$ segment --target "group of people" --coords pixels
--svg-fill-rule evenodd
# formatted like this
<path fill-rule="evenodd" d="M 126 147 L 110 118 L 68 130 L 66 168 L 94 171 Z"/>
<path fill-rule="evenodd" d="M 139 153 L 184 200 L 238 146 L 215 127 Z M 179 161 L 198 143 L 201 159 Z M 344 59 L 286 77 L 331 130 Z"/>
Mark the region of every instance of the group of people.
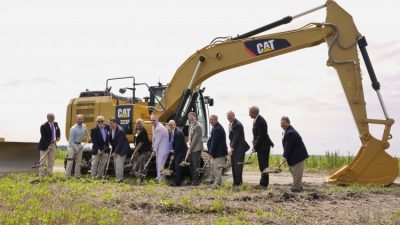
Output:
<path fill-rule="evenodd" d="M 191 111 L 188 115 L 189 127 L 189 135 L 187 143 L 182 131 L 176 125 L 175 120 L 169 120 L 166 127 L 160 122 L 155 114 L 150 116 L 152 128 L 152 139 L 151 143 L 142 119 L 137 119 L 134 139 L 135 147 L 131 158 L 133 174 L 144 174 L 150 158 L 155 157 L 156 161 L 157 180 L 166 179 L 162 172 L 170 154 L 173 161 L 174 177 L 170 186 L 181 186 L 184 179 L 182 163 L 189 165 L 191 177 L 191 186 L 200 186 L 201 154 L 204 150 L 203 141 L 203 128 L 197 120 L 197 114 Z M 207 151 L 210 164 L 209 182 L 214 186 L 222 186 L 222 172 L 226 165 L 228 156 L 232 165 L 233 186 L 240 186 L 243 182 L 243 168 L 246 152 L 252 147 L 246 142 L 243 124 L 236 118 L 234 111 L 229 111 L 226 115 L 229 122 L 228 136 L 220 123 L 217 115 L 210 115 L 209 122 L 212 127 L 211 134 L 207 142 Z M 103 116 L 97 116 L 96 125 L 91 129 L 90 136 L 92 143 L 91 176 L 96 177 L 103 176 L 112 156 L 114 160 L 115 177 L 118 181 L 122 181 L 124 176 L 124 166 L 126 157 L 131 149 L 124 128 L 119 125 L 115 118 L 110 118 L 107 125 Z M 284 116 L 280 120 L 283 131 L 282 143 L 284 151 L 282 163 L 287 163 L 293 178 L 292 191 L 301 191 L 305 159 L 309 158 L 308 153 L 300 135 L 290 124 L 289 118 Z M 269 167 L 269 160 L 270 148 L 275 146 L 268 134 L 268 126 L 266 120 L 260 115 L 258 107 L 254 106 L 249 109 L 249 115 L 253 120 L 253 132 L 252 153 L 256 152 L 261 177 L 257 188 L 266 188 L 269 183 L 269 174 L 262 171 Z M 39 170 L 39 177 L 51 175 L 55 157 L 55 145 L 60 137 L 60 129 L 54 119 L 54 115 L 50 113 L 46 116 L 48 121 L 41 126 L 41 138 L 39 144 L 41 163 Z M 74 177 L 80 178 L 81 168 L 82 150 L 85 145 L 82 141 L 86 134 L 88 143 L 89 133 L 83 121 L 83 115 L 77 115 L 76 124 L 71 127 L 68 142 L 68 153 L 65 177 L 70 177 L 74 166 Z M 227 143 L 227 135 L 229 139 L 229 146 Z"/>

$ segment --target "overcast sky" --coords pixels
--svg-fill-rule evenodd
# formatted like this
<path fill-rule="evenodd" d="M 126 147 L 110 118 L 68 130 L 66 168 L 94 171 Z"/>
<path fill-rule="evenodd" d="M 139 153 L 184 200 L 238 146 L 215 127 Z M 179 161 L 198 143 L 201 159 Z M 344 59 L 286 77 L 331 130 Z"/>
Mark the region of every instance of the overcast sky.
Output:
<path fill-rule="evenodd" d="M 40 137 L 39 127 L 45 121 L 47 112 L 54 112 L 62 130 L 62 143 L 65 143 L 65 128 L 66 108 L 69 101 L 87 88 L 91 90 L 104 90 L 106 78 L 121 76 L 135 76 L 137 82 L 146 82 L 154 86 L 159 80 L 164 83 L 169 82 L 178 67 L 192 54 L 206 45 L 216 36 L 235 36 L 290 15 L 294 15 L 325 3 L 317 0 L 301 1 L 210 1 L 91 1 L 22 1 L 0 1 L 0 125 L 0 136 L 10 141 L 38 141 Z M 248 107 L 257 105 L 268 122 L 270 135 L 276 145 L 272 153 L 282 154 L 280 119 L 282 115 L 290 116 L 293 126 L 301 133 L 310 154 L 319 154 L 338 150 L 342 154 L 355 154 L 361 145 L 351 113 L 335 70 L 326 66 L 327 54 L 326 44 L 306 49 L 220 73 L 203 83 L 207 94 L 215 98 L 215 106 L 210 109 L 210 113 L 219 115 L 221 124 L 227 127 L 225 112 L 232 109 L 245 126 L 246 138 L 250 143 L 252 121 L 248 115 Z M 390 0 L 381 5 L 375 1 L 342 1 L 337 2 L 352 15 L 359 30 L 367 39 L 369 53 L 382 88 L 382 93 L 390 116 L 398 122 L 393 125 L 390 154 L 400 156 L 400 106 L 399 102 L 400 88 L 400 25 L 394 18 L 400 7 L 399 1 Z M 372 88 L 364 65 L 362 63 L 363 80 L 369 118 L 380 119 L 384 118 L 375 93 Z M 269 33 L 299 28 L 311 22 L 324 22 L 325 10 L 320 11 L 268 32 Z M 370 129 L 376 137 L 381 138 L 383 126 L 375 126 Z"/>

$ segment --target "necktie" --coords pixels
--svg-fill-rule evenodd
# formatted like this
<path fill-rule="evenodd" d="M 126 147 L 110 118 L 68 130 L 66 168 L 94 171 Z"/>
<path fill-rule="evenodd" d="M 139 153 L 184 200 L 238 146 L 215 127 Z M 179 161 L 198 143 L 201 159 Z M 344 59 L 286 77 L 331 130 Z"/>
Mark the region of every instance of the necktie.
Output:
<path fill-rule="evenodd" d="M 54 124 L 52 123 L 50 124 L 51 130 L 51 141 L 53 142 L 55 139 L 55 137 L 54 132 L 55 134 L 54 129 Z"/>

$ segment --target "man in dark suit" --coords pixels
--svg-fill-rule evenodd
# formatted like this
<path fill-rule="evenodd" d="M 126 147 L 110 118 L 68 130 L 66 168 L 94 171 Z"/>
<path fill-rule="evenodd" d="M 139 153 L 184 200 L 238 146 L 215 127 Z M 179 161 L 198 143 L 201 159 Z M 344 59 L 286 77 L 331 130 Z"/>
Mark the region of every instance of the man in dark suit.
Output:
<path fill-rule="evenodd" d="M 130 148 L 128 140 L 124 128 L 117 124 L 116 118 L 112 117 L 109 121 L 109 125 L 111 130 L 110 132 L 112 149 L 113 149 L 112 155 L 114 159 L 114 166 L 116 178 L 118 182 L 123 182 L 124 164 L 126 156 L 130 150 Z"/>
<path fill-rule="evenodd" d="M 175 177 L 171 185 L 172 186 L 180 186 L 183 180 L 182 167 L 178 165 L 183 161 L 186 155 L 188 148 L 185 141 L 184 134 L 180 130 L 176 128 L 176 124 L 174 120 L 170 120 L 168 124 L 168 125 L 170 129 L 169 139 L 171 144 L 172 152 L 173 150 L 173 155 L 170 159 L 170 160 L 174 160 L 174 163 Z"/>
<path fill-rule="evenodd" d="M 257 152 L 258 161 L 259 165 L 260 173 L 269 166 L 269 160 L 270 148 L 274 146 L 268 134 L 268 128 L 266 120 L 259 114 L 259 107 L 254 106 L 249 109 L 249 114 L 252 119 L 254 119 L 253 126 L 253 152 Z M 263 174 L 262 172 L 258 188 L 266 188 L 269 183 L 269 174 Z"/>
<path fill-rule="evenodd" d="M 233 186 L 238 186 L 243 183 L 242 176 L 243 168 L 243 164 L 238 164 L 238 162 L 243 162 L 244 160 L 246 151 L 251 147 L 249 146 L 245 139 L 244 130 L 243 126 L 241 122 L 235 118 L 235 114 L 232 110 L 227 113 L 227 118 L 229 122 L 229 129 L 230 149 L 229 154 L 231 157 L 232 170 L 233 180 Z"/>
<path fill-rule="evenodd" d="M 91 139 L 93 144 L 92 147 L 92 153 L 91 172 L 91 176 L 96 177 L 104 176 L 104 172 L 110 150 L 109 147 L 109 142 L 110 136 L 109 138 L 110 127 L 104 123 L 104 117 L 99 115 L 96 119 L 97 125 L 91 129 Z"/>
<path fill-rule="evenodd" d="M 211 160 L 211 164 L 210 179 L 212 185 L 215 186 L 214 182 L 216 179 L 216 185 L 221 186 L 222 184 L 222 174 L 223 166 L 226 162 L 227 148 L 226 139 L 226 135 L 223 127 L 219 124 L 217 115 L 210 115 L 209 121 L 212 127 L 211 135 L 207 143 L 208 153 Z"/>
<path fill-rule="evenodd" d="M 309 156 L 307 152 L 306 148 L 301 137 L 297 131 L 290 125 L 290 121 L 288 117 L 285 116 L 281 118 L 281 126 L 284 131 L 284 135 L 282 141 L 283 146 L 284 150 L 283 157 L 283 162 L 287 162 L 288 166 L 293 178 L 293 185 L 291 190 L 294 192 L 302 191 L 302 180 L 304 168 L 305 161 Z"/>
<path fill-rule="evenodd" d="M 49 176 L 52 175 L 53 168 L 56 154 L 56 143 L 60 138 L 60 130 L 57 122 L 53 122 L 55 118 L 53 113 L 47 113 L 47 122 L 41 125 L 40 130 L 41 136 L 38 147 L 40 151 L 40 160 L 44 156 L 43 160 L 40 162 L 39 173 L 39 177 Z"/>

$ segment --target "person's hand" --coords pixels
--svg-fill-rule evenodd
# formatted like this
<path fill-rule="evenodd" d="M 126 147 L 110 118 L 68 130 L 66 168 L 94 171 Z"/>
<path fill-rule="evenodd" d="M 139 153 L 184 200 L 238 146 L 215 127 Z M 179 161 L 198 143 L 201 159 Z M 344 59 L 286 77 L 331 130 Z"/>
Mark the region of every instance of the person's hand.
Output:
<path fill-rule="evenodd" d="M 174 160 L 174 156 L 172 155 L 170 158 L 171 162 L 172 161 Z"/>
<path fill-rule="evenodd" d="M 212 160 L 213 158 L 211 154 L 208 154 L 209 160 Z"/>
<path fill-rule="evenodd" d="M 230 157 L 233 153 L 234 149 L 230 149 L 228 153 L 229 156 L 230 154 Z"/>
<path fill-rule="evenodd" d="M 117 157 L 117 153 L 113 152 L 115 153 L 112 153 L 112 157 L 115 158 Z"/>
<path fill-rule="evenodd" d="M 156 152 L 154 151 L 152 151 L 151 156 L 152 157 L 156 156 Z"/>
<path fill-rule="evenodd" d="M 191 152 L 191 148 L 188 148 L 187 153 L 188 154 L 192 153 Z"/>
<path fill-rule="evenodd" d="M 97 154 L 97 155 L 101 155 L 102 153 L 102 152 L 99 148 Z"/>

